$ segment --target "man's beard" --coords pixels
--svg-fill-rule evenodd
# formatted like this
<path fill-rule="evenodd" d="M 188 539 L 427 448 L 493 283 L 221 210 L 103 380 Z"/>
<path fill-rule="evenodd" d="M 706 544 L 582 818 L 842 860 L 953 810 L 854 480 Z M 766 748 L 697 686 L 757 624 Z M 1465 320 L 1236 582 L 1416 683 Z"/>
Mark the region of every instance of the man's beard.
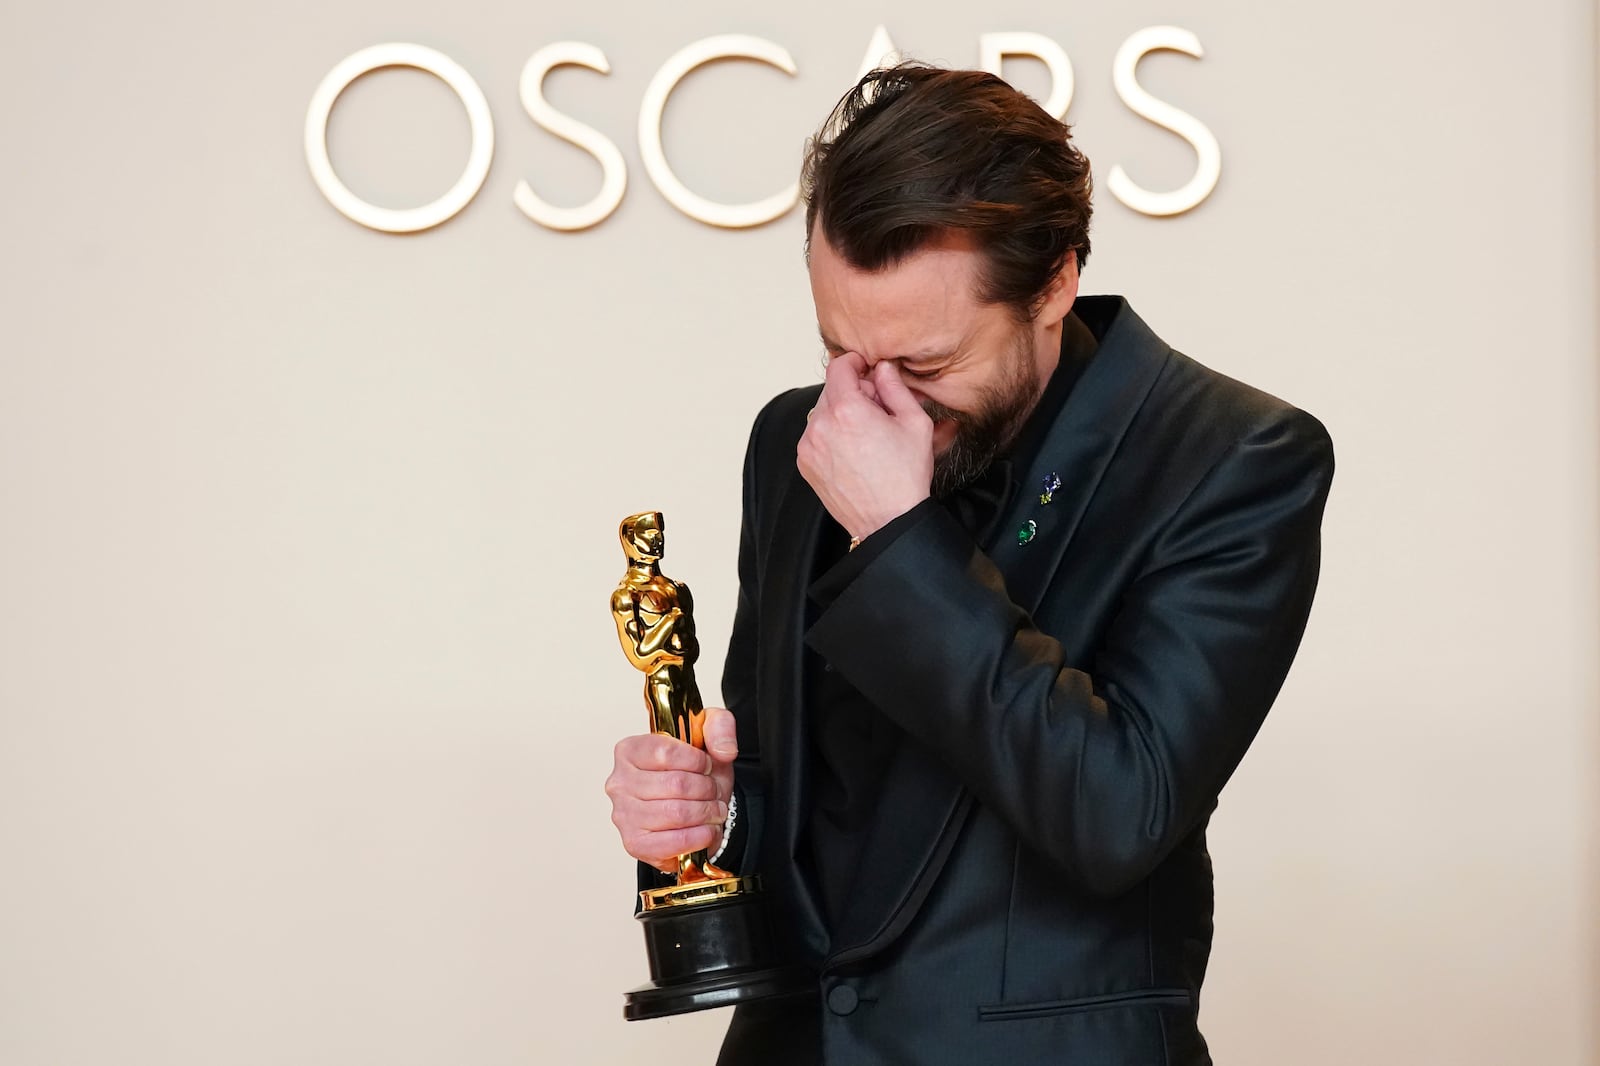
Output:
<path fill-rule="evenodd" d="M 1012 443 L 1038 401 L 1042 391 L 1032 355 L 1031 330 L 1019 327 L 998 380 L 980 392 L 976 409 L 970 412 L 953 410 L 926 398 L 921 406 L 933 421 L 953 421 L 956 425 L 955 437 L 942 454 L 936 456 L 930 494 L 942 499 L 973 482 L 987 469 L 998 454 Z"/>

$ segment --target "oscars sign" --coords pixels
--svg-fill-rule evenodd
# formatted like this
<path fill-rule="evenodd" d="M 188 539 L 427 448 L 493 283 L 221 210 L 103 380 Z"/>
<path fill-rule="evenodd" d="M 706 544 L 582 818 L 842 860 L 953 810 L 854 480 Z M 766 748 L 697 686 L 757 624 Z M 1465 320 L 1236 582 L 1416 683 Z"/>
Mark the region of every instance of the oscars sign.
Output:
<path fill-rule="evenodd" d="M 337 64 L 315 89 L 307 113 L 303 145 L 315 185 L 336 209 L 357 223 L 386 233 L 412 233 L 435 227 L 455 217 L 477 196 L 490 170 L 496 132 L 487 99 L 474 77 L 446 55 L 416 43 L 386 43 L 362 49 Z M 459 97 L 469 120 L 471 146 L 465 168 L 450 189 L 430 204 L 406 209 L 382 208 L 361 199 L 344 184 L 332 167 L 327 142 L 328 122 L 338 98 L 351 83 L 369 72 L 391 67 L 415 68 L 438 77 Z M 674 89 L 694 69 L 717 60 L 734 59 L 763 63 L 794 77 L 799 69 L 786 49 L 767 39 L 746 35 L 720 35 L 697 40 L 670 56 L 649 81 L 638 111 L 637 140 L 646 175 L 665 200 L 685 215 L 710 226 L 739 229 L 763 225 L 786 215 L 799 201 L 795 182 L 754 203 L 717 203 L 691 190 L 669 166 L 663 144 L 661 120 Z M 1107 191 L 1125 206 L 1148 216 L 1173 216 L 1190 210 L 1208 198 L 1220 177 L 1221 149 L 1213 133 L 1198 119 L 1145 91 L 1135 76 L 1140 59 L 1155 51 L 1175 51 L 1199 60 L 1204 52 L 1194 33 L 1175 26 L 1153 26 L 1132 33 L 1118 49 L 1113 64 L 1113 84 L 1119 100 L 1135 114 L 1187 141 L 1197 158 L 1192 176 L 1178 189 L 1156 192 L 1137 185 L 1120 165 L 1112 166 L 1105 180 Z M 601 188 L 585 205 L 561 208 L 541 199 L 525 179 L 517 182 L 512 199 L 527 218 L 554 231 L 575 232 L 600 224 L 617 209 L 627 190 L 628 168 L 616 143 L 599 131 L 554 109 L 543 95 L 544 78 L 557 67 L 578 66 L 605 75 L 612 69 L 603 51 L 592 44 L 567 41 L 546 45 L 531 56 L 522 69 L 518 93 L 525 112 L 538 126 L 592 155 L 602 170 Z M 1059 119 L 1065 116 L 1073 98 L 1074 76 L 1070 59 L 1057 42 L 1036 32 L 983 33 L 979 39 L 979 67 L 1000 76 L 1007 56 L 1028 56 L 1044 63 L 1052 86 L 1041 106 Z M 899 61 L 900 56 L 885 28 L 879 26 L 869 44 L 860 73 Z"/>

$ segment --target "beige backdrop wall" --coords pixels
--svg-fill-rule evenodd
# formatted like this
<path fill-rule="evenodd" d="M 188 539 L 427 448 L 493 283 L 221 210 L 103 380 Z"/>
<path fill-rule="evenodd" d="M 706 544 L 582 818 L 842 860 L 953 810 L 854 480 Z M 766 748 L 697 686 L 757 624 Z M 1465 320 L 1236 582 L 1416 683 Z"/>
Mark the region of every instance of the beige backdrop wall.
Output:
<path fill-rule="evenodd" d="M 756 33 L 790 49 L 800 73 L 726 62 L 688 77 L 666 115 L 667 154 L 689 185 L 716 200 L 756 199 L 791 180 L 801 140 L 850 80 L 879 22 L 912 54 L 969 66 L 982 31 L 1035 30 L 1063 44 L 1078 74 L 1072 118 L 1102 180 L 1114 162 L 1154 189 L 1182 183 L 1194 156 L 1117 102 L 1111 56 L 1134 29 L 1167 22 L 1195 32 L 1207 55 L 1147 59 L 1144 83 L 1208 124 L 1224 150 L 1222 183 L 1200 209 L 1169 220 L 1140 217 L 1102 192 L 1086 289 L 1127 293 L 1154 328 L 1194 356 L 1308 407 L 1331 427 L 1341 464 L 1326 522 L 1325 581 L 1296 671 L 1216 817 L 1217 949 L 1202 1016 L 1220 1063 L 1578 1064 L 1597 1058 L 1600 729 L 1595 220 L 1595 32 L 1591 1 L 1061 4 L 667 4 L 285 3 L 254 7 L 157 0 L 149 4 L 4 5 L 0 19 L 0 1059 L 6 1066 L 623 1063 L 682 1048 L 681 1061 L 709 1061 L 725 1015 L 625 1026 L 619 994 L 644 976 L 630 883 L 600 789 L 614 739 L 643 718 L 603 607 L 619 571 L 616 519 L 648 506 L 670 515 L 673 570 L 696 585 L 709 664 L 719 662 L 731 613 L 739 460 L 750 417 L 769 394 L 819 377 L 795 216 L 750 232 L 715 231 L 675 212 L 645 178 L 632 128 L 647 79 L 671 52 L 711 33 Z M 432 45 L 467 67 L 489 98 L 500 143 L 482 194 L 448 225 L 409 239 L 370 232 L 337 215 L 309 181 L 300 132 L 313 87 L 345 54 L 388 39 Z M 334 112 L 332 158 L 355 191 L 393 207 L 441 193 L 466 159 L 467 123 L 450 92 L 423 73 L 392 71 L 358 82 Z M 618 141 L 631 181 L 619 212 L 582 235 L 541 230 L 512 206 L 518 178 L 568 206 L 594 194 L 599 168 L 521 113 L 516 80 L 529 54 L 558 39 L 601 46 L 614 72 L 559 71 L 547 85 L 554 104 Z M 660 417 L 618 425 L 618 401 L 647 388 Z M 1039 68 L 1022 62 L 1014 79 L 1042 93 Z"/>

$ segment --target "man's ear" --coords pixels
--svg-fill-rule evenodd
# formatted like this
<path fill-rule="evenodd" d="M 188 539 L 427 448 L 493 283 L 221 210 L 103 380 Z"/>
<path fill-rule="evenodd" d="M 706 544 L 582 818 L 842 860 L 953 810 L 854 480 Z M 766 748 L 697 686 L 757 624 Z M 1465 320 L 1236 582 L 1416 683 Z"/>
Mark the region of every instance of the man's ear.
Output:
<path fill-rule="evenodd" d="M 1045 322 L 1054 323 L 1064 319 L 1071 310 L 1077 296 L 1079 284 L 1079 272 L 1076 251 L 1071 249 L 1046 289 L 1037 316 Z"/>

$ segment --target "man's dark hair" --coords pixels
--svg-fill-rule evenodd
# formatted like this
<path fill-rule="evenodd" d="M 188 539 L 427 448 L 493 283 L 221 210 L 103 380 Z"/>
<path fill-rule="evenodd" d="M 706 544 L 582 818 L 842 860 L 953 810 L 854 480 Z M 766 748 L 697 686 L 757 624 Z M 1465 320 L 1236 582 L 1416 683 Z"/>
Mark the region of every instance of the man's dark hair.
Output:
<path fill-rule="evenodd" d="M 807 143 L 801 185 L 806 204 L 807 251 L 819 213 L 828 245 L 855 269 L 874 271 L 889 267 L 947 232 L 966 234 L 988 262 L 978 297 L 985 302 L 1010 304 L 1020 316 L 1030 319 L 1069 252 L 1075 252 L 1080 270 L 1088 256 L 1092 182 L 1088 161 L 1070 141 L 1070 128 L 998 77 L 981 71 L 949 70 L 911 62 L 869 73 L 841 99 L 819 132 Z"/>

